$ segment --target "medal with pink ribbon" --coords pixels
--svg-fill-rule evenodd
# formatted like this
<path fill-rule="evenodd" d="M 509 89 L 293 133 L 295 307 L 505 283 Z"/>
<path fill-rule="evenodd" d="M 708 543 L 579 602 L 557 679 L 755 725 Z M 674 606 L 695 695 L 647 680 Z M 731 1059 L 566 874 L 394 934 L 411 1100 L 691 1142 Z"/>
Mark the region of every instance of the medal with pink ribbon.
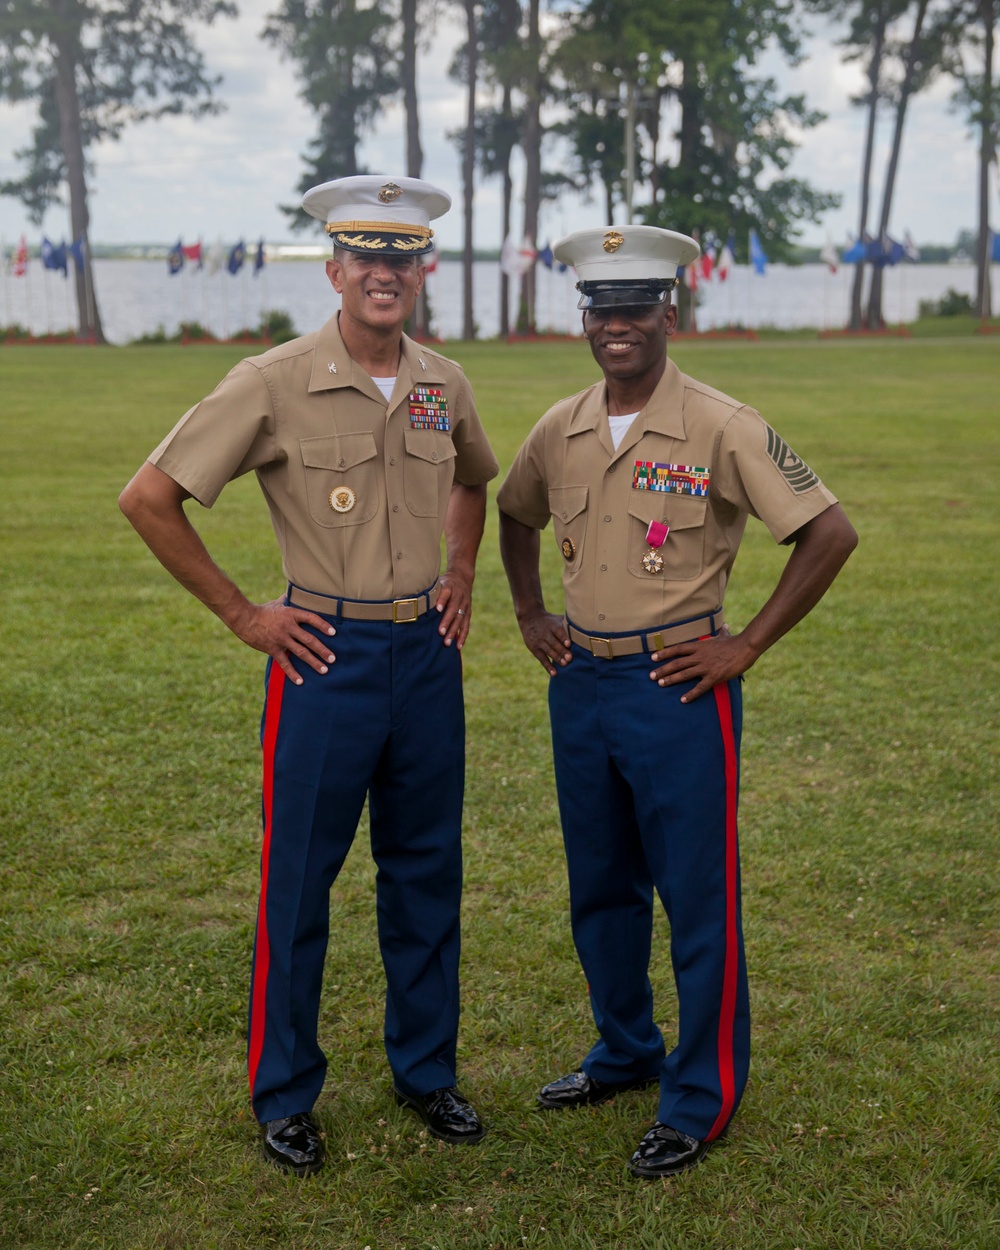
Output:
<path fill-rule="evenodd" d="M 666 523 L 654 520 L 649 523 L 645 539 L 650 549 L 642 557 L 642 566 L 648 574 L 658 574 L 663 570 L 664 560 L 659 550 L 665 541 L 669 533 L 669 527 Z"/>

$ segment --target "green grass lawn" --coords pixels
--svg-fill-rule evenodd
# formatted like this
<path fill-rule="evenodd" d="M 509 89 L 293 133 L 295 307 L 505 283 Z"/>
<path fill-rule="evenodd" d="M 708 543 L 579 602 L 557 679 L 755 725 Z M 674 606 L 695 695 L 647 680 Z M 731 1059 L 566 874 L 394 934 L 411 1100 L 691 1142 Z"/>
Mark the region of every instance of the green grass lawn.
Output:
<path fill-rule="evenodd" d="M 304 1184 L 268 1168 L 260 1158 L 244 1077 L 245 1004 L 259 849 L 258 741 L 263 658 L 245 649 L 160 569 L 116 509 L 118 490 L 174 421 L 240 355 L 240 348 L 0 347 L 0 424 L 3 452 L 0 920 L 0 1245 L 11 1250 L 431 1250 L 550 1247 L 572 1250 L 994 1250 L 1000 1243 L 997 1128 L 1000 1009 L 996 816 L 998 455 L 999 339 L 678 343 L 681 368 L 754 404 L 838 493 L 862 541 L 828 598 L 747 676 L 741 838 L 755 1049 L 749 1090 L 726 1139 L 689 1175 L 652 1185 L 627 1178 L 624 1162 L 654 1117 L 655 1092 L 635 1092 L 597 1110 L 547 1116 L 532 1109 L 536 1087 L 575 1066 L 593 1040 L 584 983 L 571 943 L 541 669 L 524 651 L 508 604 L 491 506 L 465 663 L 469 732 L 460 1081 L 492 1127 L 480 1148 L 443 1147 L 393 1102 L 381 1040 L 383 980 L 374 931 L 373 869 L 362 833 L 337 884 L 320 1033 L 331 1067 L 317 1113 L 327 1134 L 328 1168 Z M 457 345 L 503 468 L 543 408 L 597 376 L 583 344 Z M 254 481 L 239 481 L 212 512 L 192 512 L 214 554 L 251 596 L 270 599 L 282 590 L 272 534 Z M 785 554 L 753 523 L 737 565 L 726 614 L 735 628 L 746 622 L 774 584 Z M 670 1041 L 675 1007 L 662 920 L 651 968 L 659 1018 Z M 559 557 L 549 539 L 545 565 L 555 607 Z"/>

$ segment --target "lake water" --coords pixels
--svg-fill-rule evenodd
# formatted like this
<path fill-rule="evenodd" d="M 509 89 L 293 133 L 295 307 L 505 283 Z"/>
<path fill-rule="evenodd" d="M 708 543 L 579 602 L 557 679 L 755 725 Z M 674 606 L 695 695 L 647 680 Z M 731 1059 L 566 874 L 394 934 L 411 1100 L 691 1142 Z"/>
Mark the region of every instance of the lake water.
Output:
<path fill-rule="evenodd" d="M 188 266 L 177 275 L 169 276 L 165 260 L 99 259 L 94 262 L 96 288 L 106 337 L 120 345 L 162 328 L 172 335 L 182 321 L 198 321 L 219 338 L 229 337 L 243 327 L 257 327 L 264 310 L 279 309 L 288 313 L 300 334 L 320 326 L 340 303 L 319 261 L 281 261 L 268 264 L 255 276 L 247 266 L 236 276 L 222 270 L 211 276 Z M 703 332 L 727 326 L 835 329 L 843 327 L 848 313 L 853 267 L 842 267 L 833 275 L 825 265 L 769 266 L 764 276 L 738 265 L 725 281 L 703 282 L 698 289 L 697 328 Z M 26 277 L 2 276 L 0 319 L 5 324 L 21 324 L 37 336 L 76 328 L 73 284 L 33 259 Z M 938 298 L 951 288 L 973 297 L 976 271 L 971 264 L 941 265 L 901 264 L 885 271 L 883 311 L 890 324 L 914 320 L 920 299 Z M 562 274 L 538 266 L 537 325 L 540 332 L 579 333 L 580 320 L 572 270 Z M 443 339 L 460 337 L 462 321 L 462 266 L 456 261 L 442 261 L 427 280 L 434 332 Z M 482 260 L 474 266 L 474 317 L 479 338 L 493 338 L 499 333 L 499 264 Z"/>

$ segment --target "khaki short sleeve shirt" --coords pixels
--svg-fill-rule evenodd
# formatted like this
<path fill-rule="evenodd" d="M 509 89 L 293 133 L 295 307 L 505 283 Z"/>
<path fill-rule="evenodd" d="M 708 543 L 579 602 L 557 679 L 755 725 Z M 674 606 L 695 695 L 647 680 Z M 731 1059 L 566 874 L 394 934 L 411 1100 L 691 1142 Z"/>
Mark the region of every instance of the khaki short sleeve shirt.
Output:
<path fill-rule="evenodd" d="M 481 485 L 495 476 L 499 468 L 478 416 L 469 384 L 460 366 L 404 337 L 396 384 L 388 405 L 375 383 L 347 354 L 335 316 L 319 331 L 240 362 L 209 396 L 189 410 L 149 458 L 207 508 L 212 506 L 226 483 L 253 469 L 267 502 L 286 578 L 297 586 L 323 595 L 368 600 L 393 599 L 416 594 L 434 584 L 440 570 L 440 543 L 452 484 Z"/>
<path fill-rule="evenodd" d="M 521 448 L 497 496 L 500 509 L 522 523 L 541 530 L 551 517 L 561 554 L 567 615 L 578 626 L 591 632 L 637 632 L 715 611 L 721 606 L 748 515 L 762 520 L 779 543 L 837 501 L 820 480 L 754 410 L 684 375 L 669 359 L 662 379 L 615 452 L 611 438 L 604 381 L 557 404 L 542 417 Z M 649 573 L 642 557 L 651 549 L 646 534 L 653 520 L 670 528 L 658 551 L 664 563 L 661 572 Z"/>

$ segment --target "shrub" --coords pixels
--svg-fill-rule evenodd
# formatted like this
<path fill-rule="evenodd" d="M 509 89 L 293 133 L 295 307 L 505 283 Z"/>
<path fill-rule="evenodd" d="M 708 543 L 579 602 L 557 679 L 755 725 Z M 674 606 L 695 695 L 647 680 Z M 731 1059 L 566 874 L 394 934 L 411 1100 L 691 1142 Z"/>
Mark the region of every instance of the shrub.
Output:
<path fill-rule="evenodd" d="M 208 342 L 216 342 L 216 336 L 209 330 L 198 322 L 182 322 L 173 341 L 178 342 L 189 342 L 193 341 Z"/>
<path fill-rule="evenodd" d="M 275 345 L 286 342 L 298 336 L 298 332 L 293 325 L 290 314 L 282 309 L 266 310 L 262 315 L 260 326 L 261 333 Z"/>
<path fill-rule="evenodd" d="M 972 315 L 974 311 L 972 300 L 970 296 L 949 288 L 939 300 L 921 300 L 918 305 L 918 314 L 919 318 L 932 317 L 948 317 L 966 315 Z"/>

